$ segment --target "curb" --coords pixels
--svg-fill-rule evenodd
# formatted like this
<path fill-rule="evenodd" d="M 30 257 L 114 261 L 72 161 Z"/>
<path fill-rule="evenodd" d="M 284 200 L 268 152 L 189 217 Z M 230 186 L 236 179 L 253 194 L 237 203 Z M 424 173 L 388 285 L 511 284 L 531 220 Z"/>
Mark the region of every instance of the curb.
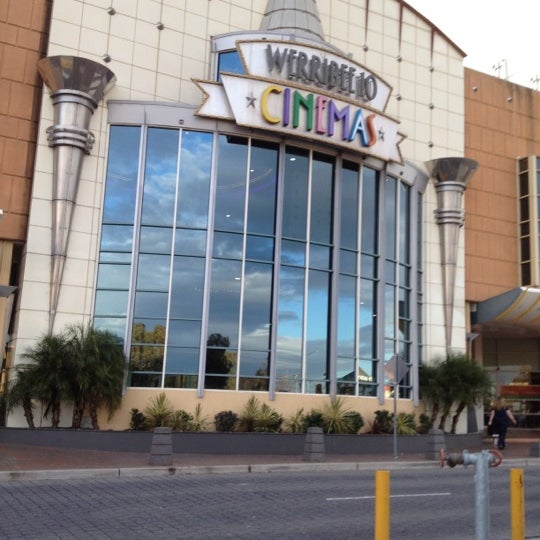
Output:
<path fill-rule="evenodd" d="M 22 481 L 98 478 L 131 477 L 170 476 L 216 474 L 276 473 L 287 472 L 329 472 L 379 470 L 399 470 L 415 468 L 440 468 L 438 461 L 383 461 L 379 462 L 337 462 L 303 463 L 223 465 L 163 467 L 157 466 L 129 468 L 104 468 L 70 469 L 33 470 L 21 471 L 0 471 L 0 483 Z M 519 458 L 503 461 L 500 468 L 519 467 L 535 467 L 540 466 L 540 458 Z"/>

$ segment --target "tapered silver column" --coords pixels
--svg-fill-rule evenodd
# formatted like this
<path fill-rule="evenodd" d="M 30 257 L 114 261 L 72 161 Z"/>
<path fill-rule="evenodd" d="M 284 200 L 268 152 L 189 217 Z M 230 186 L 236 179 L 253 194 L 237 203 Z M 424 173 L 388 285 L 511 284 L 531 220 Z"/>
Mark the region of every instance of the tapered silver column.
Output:
<path fill-rule="evenodd" d="M 116 80 L 114 73 L 104 66 L 88 59 L 72 56 L 54 56 L 44 58 L 37 63 L 39 73 L 50 90 L 54 109 L 54 124 L 47 129 L 49 146 L 54 147 L 53 173 L 51 263 L 49 317 L 49 331 L 52 331 L 56 313 L 68 242 L 73 211 L 76 199 L 84 155 L 90 153 L 94 142 L 94 136 L 88 129 L 94 111 L 105 94 L 114 84 Z"/>
<path fill-rule="evenodd" d="M 462 206 L 462 198 L 468 182 L 477 168 L 477 162 L 468 158 L 451 157 L 437 159 L 426 162 L 426 166 L 434 182 L 437 195 L 437 208 L 435 212 L 436 221 L 439 226 L 440 239 L 444 313 L 445 319 L 445 329 L 446 349 L 448 354 L 451 348 L 456 274 L 460 228 L 464 225 L 465 212 Z"/>

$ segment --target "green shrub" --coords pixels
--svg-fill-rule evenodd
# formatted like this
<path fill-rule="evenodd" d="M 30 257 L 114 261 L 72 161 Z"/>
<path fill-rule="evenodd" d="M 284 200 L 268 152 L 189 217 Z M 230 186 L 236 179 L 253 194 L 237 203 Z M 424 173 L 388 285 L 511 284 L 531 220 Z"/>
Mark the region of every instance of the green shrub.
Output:
<path fill-rule="evenodd" d="M 324 419 L 323 414 L 320 410 L 312 409 L 303 417 L 303 424 L 304 428 L 303 431 L 307 431 L 309 427 L 324 427 Z"/>
<path fill-rule="evenodd" d="M 260 405 L 259 401 L 255 396 L 251 396 L 246 404 L 243 409 L 239 419 L 239 431 L 251 432 L 255 431 L 256 420 L 259 414 L 260 410 Z"/>
<path fill-rule="evenodd" d="M 375 416 L 372 428 L 372 433 L 378 434 L 383 433 L 393 433 L 393 415 L 389 411 L 385 410 L 378 410 L 374 412 Z"/>
<path fill-rule="evenodd" d="M 174 409 L 164 392 L 162 392 L 151 400 L 144 412 L 147 419 L 149 429 L 153 429 L 156 427 L 173 427 L 174 417 Z"/>
<path fill-rule="evenodd" d="M 397 434 L 402 435 L 414 435 L 417 433 L 417 429 L 413 414 L 404 413 L 400 413 L 397 415 L 396 426 L 396 430 Z"/>
<path fill-rule="evenodd" d="M 355 411 L 349 411 L 344 414 L 348 420 L 350 428 L 348 433 L 353 434 L 358 434 L 364 425 L 364 421 L 362 416 L 359 412 Z"/>
<path fill-rule="evenodd" d="M 433 426 L 433 422 L 429 416 L 423 413 L 421 414 L 420 414 L 417 428 L 417 432 L 420 434 L 427 434 L 429 431 Z"/>
<path fill-rule="evenodd" d="M 202 410 L 202 406 L 200 403 L 196 405 L 195 410 L 190 423 L 189 430 L 197 432 L 205 431 L 209 422 L 207 416 L 203 416 Z"/>
<path fill-rule="evenodd" d="M 265 403 L 263 403 L 260 408 L 254 422 L 254 431 L 261 432 L 278 432 L 281 430 L 281 426 L 283 422 L 283 417 L 275 410 Z"/>
<path fill-rule="evenodd" d="M 303 408 L 300 408 L 290 417 L 287 420 L 285 424 L 286 430 L 291 433 L 298 433 L 305 432 L 305 428 L 303 420 L 304 417 Z"/>
<path fill-rule="evenodd" d="M 220 412 L 215 415 L 214 419 L 216 431 L 221 432 L 230 432 L 234 431 L 238 422 L 238 415 L 230 410 Z"/>
<path fill-rule="evenodd" d="M 344 408 L 344 401 L 342 398 L 338 398 L 324 406 L 322 413 L 323 415 L 323 429 L 325 433 L 331 433 L 342 434 L 351 433 L 352 428 L 351 423 L 351 418 L 348 416 L 349 410 Z"/>
<path fill-rule="evenodd" d="M 283 417 L 274 409 L 265 403 L 261 404 L 255 396 L 252 395 L 244 407 L 239 419 L 239 430 L 247 432 L 277 432 L 281 430 L 281 426 L 283 422 Z"/>
<path fill-rule="evenodd" d="M 131 411 L 130 429 L 135 430 L 147 430 L 147 420 L 144 414 L 136 408 L 132 408 Z"/>
<path fill-rule="evenodd" d="M 193 420 L 193 415 L 185 411 L 180 409 L 181 410 L 175 410 L 172 414 L 169 427 L 170 427 L 175 431 L 192 431 L 191 427 Z"/>

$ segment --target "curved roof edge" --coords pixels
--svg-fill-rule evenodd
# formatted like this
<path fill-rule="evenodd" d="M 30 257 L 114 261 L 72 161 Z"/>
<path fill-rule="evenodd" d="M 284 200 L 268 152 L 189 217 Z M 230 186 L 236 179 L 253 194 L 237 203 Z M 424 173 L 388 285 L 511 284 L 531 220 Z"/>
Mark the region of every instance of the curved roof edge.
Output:
<path fill-rule="evenodd" d="M 427 24 L 437 33 L 447 41 L 462 57 L 466 57 L 467 53 L 465 52 L 451 39 L 439 28 L 431 21 L 424 15 L 412 6 L 405 0 L 396 0 L 403 5 L 421 19 Z"/>

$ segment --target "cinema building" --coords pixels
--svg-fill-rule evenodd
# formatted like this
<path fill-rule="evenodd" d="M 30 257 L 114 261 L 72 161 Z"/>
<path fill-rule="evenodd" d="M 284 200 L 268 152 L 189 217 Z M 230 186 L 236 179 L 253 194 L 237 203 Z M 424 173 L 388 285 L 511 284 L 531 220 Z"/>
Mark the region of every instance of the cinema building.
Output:
<path fill-rule="evenodd" d="M 5 368 L 17 366 L 25 349 L 47 332 L 60 332 L 68 325 L 81 322 L 112 331 L 123 338 L 129 362 L 122 408 L 101 427 L 125 430 L 133 407 L 143 409 L 149 399 L 164 391 L 175 406 L 191 412 L 199 402 L 208 417 L 224 409 L 239 411 L 253 394 L 285 415 L 319 406 L 338 395 L 369 421 L 374 410 L 392 407 L 392 392 L 397 379 L 400 411 L 419 412 L 418 367 L 454 351 L 471 351 L 471 307 L 513 283 L 476 293 L 474 303 L 466 302 L 463 195 L 478 163 L 466 158 L 464 52 L 404 0 L 279 0 L 179 2 L 175 1 L 69 0 L 50 4 L 47 44 L 33 65 L 40 82 L 36 126 L 37 141 L 28 178 L 30 205 L 17 218 L 28 226 L 7 234 L 17 212 L 6 206 L 0 228 L 1 292 L 5 326 Z M 26 425 L 17 410 L 8 417 L 8 426 Z"/>

